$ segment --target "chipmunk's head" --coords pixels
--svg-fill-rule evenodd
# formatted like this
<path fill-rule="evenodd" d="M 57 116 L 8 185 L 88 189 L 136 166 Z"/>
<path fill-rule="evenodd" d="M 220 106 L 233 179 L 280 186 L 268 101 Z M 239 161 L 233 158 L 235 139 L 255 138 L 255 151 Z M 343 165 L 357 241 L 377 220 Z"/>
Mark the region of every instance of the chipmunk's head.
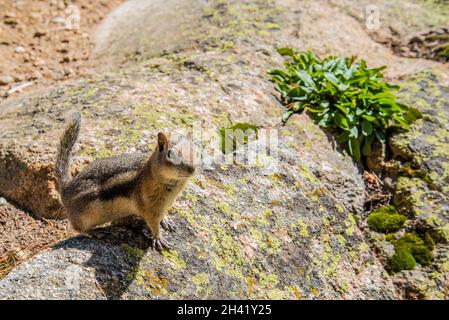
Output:
<path fill-rule="evenodd" d="M 158 150 L 157 148 L 158 155 L 158 171 L 164 178 L 172 180 L 180 180 L 189 178 L 194 174 L 197 164 L 197 160 L 196 149 L 193 142 L 188 140 L 186 137 L 179 135 L 173 135 L 169 140 L 164 133 L 158 133 Z"/>

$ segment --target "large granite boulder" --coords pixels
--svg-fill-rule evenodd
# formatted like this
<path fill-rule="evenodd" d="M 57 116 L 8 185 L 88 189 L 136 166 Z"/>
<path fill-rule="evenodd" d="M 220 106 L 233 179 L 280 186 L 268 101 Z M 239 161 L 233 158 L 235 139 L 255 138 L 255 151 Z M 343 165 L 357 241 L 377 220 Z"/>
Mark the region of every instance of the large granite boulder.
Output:
<path fill-rule="evenodd" d="M 213 141 L 214 132 L 235 122 L 248 122 L 278 133 L 279 147 L 277 157 L 262 154 L 253 165 L 215 164 L 205 165 L 175 205 L 172 217 L 178 226 L 178 233 L 165 233 L 175 249 L 161 254 L 149 249 L 148 230 L 138 222 L 132 227 L 114 226 L 94 232 L 91 238 L 79 237 L 69 239 L 39 253 L 34 258 L 15 269 L 0 281 L 0 298 L 248 298 L 328 298 L 389 299 L 399 297 L 390 278 L 365 241 L 357 225 L 358 214 L 363 210 L 364 186 L 359 170 L 347 155 L 336 150 L 331 139 L 305 115 L 295 115 L 284 128 L 278 124 L 283 110 L 275 97 L 273 86 L 266 75 L 267 69 L 282 64 L 282 57 L 276 54 L 275 47 L 288 45 L 301 49 L 311 48 L 321 54 L 357 54 L 376 65 L 383 64 L 387 56 L 394 74 L 401 75 L 427 67 L 429 63 L 400 59 L 366 35 L 358 22 L 329 3 L 254 0 L 250 1 L 209 1 L 201 4 L 198 10 L 165 10 L 157 13 L 152 5 L 139 1 L 131 1 L 118 9 L 99 31 L 98 59 L 108 65 L 108 70 L 91 79 L 67 84 L 3 103 L 0 108 L 0 194 L 38 217 L 63 217 L 54 181 L 54 161 L 58 139 L 66 116 L 76 109 L 84 115 L 81 136 L 75 152 L 74 173 L 94 159 L 123 152 L 148 152 L 153 147 L 157 131 L 172 131 L 195 124 L 203 127 L 203 144 Z M 111 40 L 115 36 L 127 39 L 126 46 L 118 46 Z M 183 8 L 194 1 L 168 1 L 176 7 Z M 163 37 L 162 45 L 151 46 L 159 31 Z M 119 20 L 131 16 L 130 31 Z M 316 24 L 316 29 L 301 25 L 302 21 Z M 160 27 L 160 23 L 168 23 L 166 29 Z"/>
<path fill-rule="evenodd" d="M 267 128 L 278 128 L 284 140 L 290 144 L 325 183 L 348 208 L 360 211 L 363 198 L 363 182 L 350 158 L 331 150 L 326 134 L 316 127 L 306 116 L 295 116 L 287 127 L 278 127 L 282 109 L 274 97 L 275 93 L 266 73 L 269 69 L 282 63 L 282 58 L 274 50 L 281 43 L 295 42 L 296 36 L 291 34 L 284 18 L 292 19 L 290 11 L 274 2 L 259 1 L 231 2 L 226 4 L 221 2 L 204 4 L 200 11 L 204 11 L 201 19 L 192 26 L 195 36 L 190 46 L 165 53 L 145 49 L 140 55 L 142 61 L 135 62 L 124 45 L 121 52 L 131 60 L 125 68 L 112 66 L 110 73 L 102 74 L 93 79 L 65 85 L 45 92 L 7 101 L 0 107 L 0 193 L 36 215 L 44 217 L 59 217 L 61 213 L 53 175 L 55 150 L 65 117 L 73 110 L 83 111 L 84 120 L 76 168 L 95 158 L 127 151 L 147 151 L 152 137 L 159 130 L 189 125 L 197 120 L 210 129 L 225 127 L 234 122 L 249 122 Z M 153 12 L 153 7 L 142 4 L 131 10 L 127 2 L 122 9 L 111 16 L 127 16 L 130 11 L 147 25 L 168 19 L 151 22 L 144 13 Z M 152 28 L 148 29 L 139 29 L 142 34 L 151 33 Z M 112 61 L 116 51 L 108 47 Z M 109 28 L 122 32 L 117 24 Z M 130 1 L 137 5 L 143 1 Z M 353 190 L 350 195 L 343 190 Z M 173 33 L 178 29 L 167 28 Z M 281 33 L 281 27 L 288 29 Z M 138 36 L 139 32 L 128 37 Z"/>
<path fill-rule="evenodd" d="M 94 232 L 92 238 L 76 237 L 60 243 L 38 254 L 34 259 L 18 267 L 0 282 L 0 298 L 107 298 L 111 299 L 162 298 L 193 298 L 324 299 L 356 298 L 363 299 L 390 299 L 396 297 L 395 289 L 381 265 L 371 252 L 356 224 L 355 216 L 345 209 L 297 156 L 296 152 L 282 144 L 279 149 L 279 161 L 262 154 L 255 165 L 248 165 L 243 151 L 238 152 L 243 160 L 238 166 L 212 165 L 197 175 L 184 196 L 176 204 L 171 217 L 178 227 L 177 232 L 164 232 L 175 249 L 159 253 L 149 248 L 148 230 L 140 223 L 134 223 L 133 228 L 116 226 Z"/>

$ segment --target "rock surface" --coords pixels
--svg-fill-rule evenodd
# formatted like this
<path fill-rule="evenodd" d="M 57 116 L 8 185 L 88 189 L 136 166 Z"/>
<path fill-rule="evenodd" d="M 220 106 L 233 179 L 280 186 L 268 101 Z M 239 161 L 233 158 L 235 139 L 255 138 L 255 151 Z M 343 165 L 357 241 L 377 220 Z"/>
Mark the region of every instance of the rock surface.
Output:
<path fill-rule="evenodd" d="M 445 1 L 399 1 L 393 2 L 386 0 L 336 0 L 331 2 L 343 11 L 348 13 L 362 24 L 366 26 L 367 33 L 374 39 L 380 43 L 392 48 L 396 53 L 402 56 L 413 57 L 427 56 L 428 58 L 435 59 L 435 57 L 425 53 L 438 43 L 435 38 L 428 41 L 424 41 L 423 33 L 425 34 L 431 31 L 437 31 L 448 26 L 449 7 Z M 412 45 L 415 41 L 418 41 L 419 50 Z M 438 37 L 444 40 L 444 33 Z"/>
<path fill-rule="evenodd" d="M 423 118 L 417 121 L 410 131 L 395 135 L 390 142 L 392 153 L 396 160 L 402 161 L 402 166 L 407 168 L 403 173 L 396 186 L 396 196 L 394 200 L 399 209 L 407 212 L 420 220 L 435 232 L 435 236 L 445 242 L 449 242 L 449 116 L 449 76 L 443 73 L 433 72 L 426 72 L 415 76 L 403 85 L 403 98 L 405 102 L 415 107 L 423 113 Z"/>
<path fill-rule="evenodd" d="M 278 36 L 284 36 L 280 30 L 284 15 L 289 14 L 273 2 L 251 1 L 246 4 L 232 1 L 229 5 L 213 4 L 206 5 L 202 10 L 208 12 L 195 30 L 195 48 L 150 58 L 155 53 L 151 53 L 135 66 L 131 65 L 122 71 L 100 76 L 96 79 L 54 89 L 46 93 L 9 101 L 3 104 L 0 110 L 0 122 L 4 129 L 0 136 L 0 192 L 38 216 L 53 217 L 61 215 L 59 203 L 52 172 L 56 145 L 64 117 L 72 110 L 84 110 L 85 119 L 81 155 L 77 166 L 93 158 L 133 150 L 147 151 L 148 138 L 155 134 L 158 129 L 168 129 L 190 124 L 197 119 L 213 128 L 225 127 L 232 122 L 251 122 L 264 127 L 277 127 L 282 110 L 273 97 L 274 90 L 265 73 L 269 68 L 280 64 L 282 60 L 275 52 Z M 335 186 L 335 195 L 348 207 L 360 209 L 363 198 L 363 182 L 350 159 L 334 151 L 330 153 L 326 135 L 307 118 L 298 116 L 286 127 L 281 129 L 283 137 L 297 150 L 314 172 L 319 174 L 331 189 Z M 249 24 L 248 20 L 253 16 L 257 8 L 259 13 L 256 24 Z M 146 22 L 145 10 L 139 10 L 139 17 Z M 339 187 L 354 191 L 349 195 Z M 28 128 L 28 132 L 23 132 L 22 128 Z"/>
<path fill-rule="evenodd" d="M 403 84 L 403 98 L 406 103 L 415 107 L 423 113 L 423 118 L 417 121 L 409 132 L 398 134 L 391 139 L 390 146 L 395 160 L 401 162 L 395 193 L 393 201 L 398 210 L 409 216 L 418 230 L 429 230 L 437 243 L 435 251 L 435 261 L 431 266 L 410 272 L 400 275 L 402 284 L 421 298 L 436 299 L 449 299 L 449 293 L 449 128 L 449 76 L 445 73 L 429 71 L 424 73 L 418 74 Z"/>
<path fill-rule="evenodd" d="M 158 56 L 165 52 L 171 52 L 191 49 L 194 45 L 194 41 L 198 36 L 201 19 L 206 13 L 204 2 L 188 0 L 154 0 L 150 1 L 132 0 L 126 2 L 111 13 L 99 27 L 95 35 L 95 48 L 94 53 L 97 59 L 102 60 L 100 67 L 105 63 L 109 62 L 117 65 L 129 60 L 130 56 Z"/>
<path fill-rule="evenodd" d="M 244 166 L 245 161 L 237 167 L 212 166 L 198 175 L 183 198 L 176 204 L 172 218 L 178 227 L 177 233 L 165 233 L 175 249 L 161 254 L 149 249 L 147 230 L 139 224 L 134 230 L 98 231 L 94 236 L 102 239 L 72 238 L 40 253 L 36 258 L 15 270 L 0 282 L 0 298 L 192 298 L 257 298 L 262 299 L 329 298 L 376 298 L 387 299 L 396 297 L 395 290 L 377 259 L 370 253 L 357 226 L 353 215 L 343 208 L 330 193 L 297 157 L 294 151 L 282 145 L 279 151 L 280 162 L 271 166 L 269 171 L 263 166 Z"/>

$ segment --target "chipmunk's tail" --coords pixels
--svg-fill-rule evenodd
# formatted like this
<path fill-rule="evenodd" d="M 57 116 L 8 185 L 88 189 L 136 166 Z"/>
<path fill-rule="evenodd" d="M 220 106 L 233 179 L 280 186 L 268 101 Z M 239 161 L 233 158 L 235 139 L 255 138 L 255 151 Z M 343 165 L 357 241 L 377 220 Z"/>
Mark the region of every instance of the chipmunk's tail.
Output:
<path fill-rule="evenodd" d="M 80 130 L 81 116 L 79 112 L 72 113 L 72 115 L 60 140 L 60 145 L 59 145 L 56 163 L 56 178 L 58 183 L 58 187 L 60 191 L 62 190 L 67 183 L 69 183 L 72 178 L 70 170 L 71 160 L 71 155 L 73 147 L 78 137 Z"/>

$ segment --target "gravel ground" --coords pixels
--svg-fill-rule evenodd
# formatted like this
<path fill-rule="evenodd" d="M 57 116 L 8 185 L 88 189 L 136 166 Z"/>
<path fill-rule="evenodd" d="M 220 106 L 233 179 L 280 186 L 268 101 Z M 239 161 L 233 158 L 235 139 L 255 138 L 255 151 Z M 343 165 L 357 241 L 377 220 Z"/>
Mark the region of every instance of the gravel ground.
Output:
<path fill-rule="evenodd" d="M 88 77 L 90 73 L 90 59 L 93 47 L 93 42 L 92 38 L 94 29 L 113 8 L 120 4 L 124 0 L 80 0 L 20 1 L 0 0 L 0 102 L 9 96 L 15 96 L 22 91 L 35 90 L 61 81 L 83 77 Z"/>
<path fill-rule="evenodd" d="M 0 279 L 15 266 L 33 255 L 47 246 L 62 240 L 66 238 L 74 233 L 67 220 L 58 220 L 36 219 L 8 202 L 4 198 L 0 198 Z"/>

